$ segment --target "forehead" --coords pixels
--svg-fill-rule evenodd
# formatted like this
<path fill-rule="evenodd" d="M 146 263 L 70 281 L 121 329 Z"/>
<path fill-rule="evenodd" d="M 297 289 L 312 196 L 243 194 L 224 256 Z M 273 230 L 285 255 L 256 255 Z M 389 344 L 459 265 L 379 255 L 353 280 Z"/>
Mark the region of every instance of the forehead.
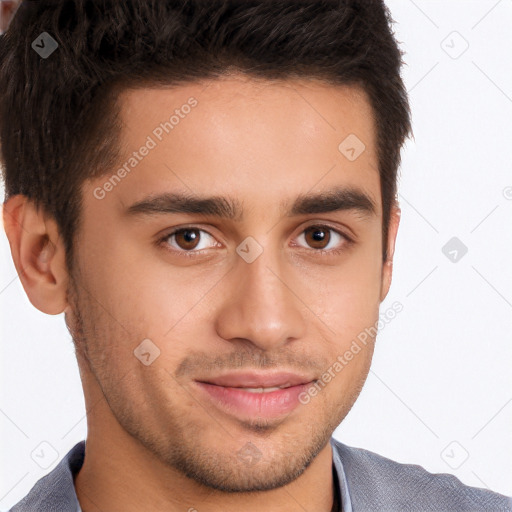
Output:
<path fill-rule="evenodd" d="M 149 129 L 152 121 L 167 119 L 177 110 L 184 106 L 191 97 L 197 100 L 199 108 L 193 108 L 193 120 L 210 122 L 205 128 L 214 136 L 221 128 L 221 121 L 225 126 L 250 128 L 256 132 L 260 127 L 279 126 L 288 128 L 285 132 L 293 135 L 296 131 L 323 131 L 329 129 L 342 135 L 344 130 L 349 127 L 367 136 L 374 135 L 374 122 L 372 109 L 365 91 L 357 86 L 333 85 L 317 79 L 268 80 L 235 74 L 212 79 L 165 87 L 149 87 L 123 90 L 119 96 L 122 121 L 140 120 L 139 129 Z M 127 139 L 134 130 L 128 130 L 124 134 Z"/>
<path fill-rule="evenodd" d="M 364 91 L 358 87 L 333 85 L 317 80 L 291 80 L 271 81 L 237 75 L 166 87 L 151 87 L 125 90 L 119 97 L 122 126 L 121 136 L 122 160 L 127 161 L 131 154 L 151 141 L 152 148 L 137 165 L 137 169 L 118 189 L 134 200 L 144 193 L 155 193 L 154 187 L 164 188 L 171 182 L 184 189 L 222 194 L 226 188 L 262 199 L 266 189 L 268 199 L 271 189 L 279 196 L 289 196 L 292 191 L 303 193 L 315 187 L 319 190 L 327 190 L 330 186 L 355 185 L 364 188 L 378 206 L 380 184 L 376 151 L 375 123 L 370 103 Z"/>

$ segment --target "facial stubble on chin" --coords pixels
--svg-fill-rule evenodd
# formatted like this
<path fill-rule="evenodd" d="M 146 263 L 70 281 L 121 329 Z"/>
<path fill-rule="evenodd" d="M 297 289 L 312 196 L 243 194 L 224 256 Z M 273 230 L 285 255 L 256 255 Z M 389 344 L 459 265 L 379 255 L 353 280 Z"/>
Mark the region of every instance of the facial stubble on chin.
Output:
<path fill-rule="evenodd" d="M 367 373 L 361 376 L 360 384 L 343 408 L 337 407 L 338 414 L 334 416 L 325 415 L 325 420 L 314 429 L 307 427 L 307 436 L 300 440 L 292 439 L 286 444 L 289 437 L 285 432 L 279 442 L 281 452 L 259 465 L 250 467 L 234 453 L 219 453 L 216 446 L 201 446 L 202 433 L 188 421 L 181 421 L 176 415 L 168 414 L 166 436 L 154 431 L 148 431 L 148 426 L 143 425 L 135 410 L 123 406 L 123 396 L 117 397 L 105 393 L 104 384 L 108 387 L 107 367 L 102 357 L 102 365 L 96 366 L 89 350 L 91 340 L 106 340 L 105 334 L 117 333 L 116 329 L 106 329 L 108 333 L 101 333 L 105 320 L 114 322 L 80 281 L 76 274 L 70 273 L 68 299 L 72 312 L 71 317 L 66 316 L 66 324 L 72 336 L 79 365 L 86 365 L 86 369 L 95 377 L 116 420 L 129 435 L 163 464 L 207 488 L 226 493 L 241 493 L 273 490 L 291 483 L 305 471 L 330 440 L 332 433 L 349 411 L 363 386 Z M 254 434 L 256 446 L 259 440 L 266 442 L 285 428 L 287 423 L 277 425 L 259 418 L 249 422 L 238 422 L 237 426 L 247 435 Z"/>

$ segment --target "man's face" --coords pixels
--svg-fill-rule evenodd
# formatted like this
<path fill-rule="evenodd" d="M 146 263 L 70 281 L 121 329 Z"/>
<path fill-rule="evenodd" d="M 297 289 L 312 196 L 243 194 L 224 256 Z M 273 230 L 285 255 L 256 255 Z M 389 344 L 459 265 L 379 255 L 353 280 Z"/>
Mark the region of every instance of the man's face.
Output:
<path fill-rule="evenodd" d="M 374 122 L 367 98 L 359 89 L 335 87 L 315 82 L 292 81 L 275 84 L 234 77 L 170 88 L 132 90 L 122 94 L 122 156 L 118 166 L 105 176 L 85 183 L 83 190 L 83 218 L 75 250 L 77 255 L 66 319 L 75 339 L 85 393 L 90 401 L 101 388 L 109 410 L 91 407 L 88 419 L 115 443 L 119 432 L 128 433 L 160 461 L 211 488 L 233 491 L 272 489 L 295 480 L 327 444 L 332 433 L 353 405 L 367 376 L 375 342 L 370 338 L 341 370 L 335 364 L 361 332 L 377 323 L 380 302 L 387 292 L 382 263 L 382 217 Z M 280 371 L 297 373 L 302 382 L 323 381 L 315 396 L 306 395 L 312 384 L 261 394 L 234 388 L 250 381 L 221 382 L 218 377 L 236 374 L 270 375 Z M 165 200 L 164 194 L 225 198 L 241 210 L 236 216 L 170 211 L 182 202 Z M 310 201 L 291 211 L 297 199 L 338 190 L 346 207 L 332 211 L 334 202 Z M 171 130 L 162 126 L 178 108 Z M 116 172 L 137 151 L 138 155 L 125 168 L 128 172 Z M 329 383 L 321 377 L 331 367 Z M 114 186 L 104 185 L 115 173 Z M 370 212 L 365 197 L 375 205 Z"/>

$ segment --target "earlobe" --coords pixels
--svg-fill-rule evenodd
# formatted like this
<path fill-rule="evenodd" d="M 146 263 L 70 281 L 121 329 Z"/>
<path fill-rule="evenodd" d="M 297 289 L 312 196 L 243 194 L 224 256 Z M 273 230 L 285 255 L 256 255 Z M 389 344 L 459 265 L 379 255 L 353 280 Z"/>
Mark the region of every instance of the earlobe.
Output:
<path fill-rule="evenodd" d="M 401 211 L 397 203 L 395 203 L 391 209 L 388 233 L 387 250 L 387 258 L 383 265 L 382 269 L 381 292 L 380 302 L 382 302 L 386 297 L 390 289 L 392 278 L 393 260 L 395 249 L 396 238 L 400 221 Z"/>
<path fill-rule="evenodd" d="M 21 282 L 29 300 L 39 310 L 48 314 L 58 314 L 64 311 L 67 305 L 67 291 L 68 275 L 65 263 L 65 252 L 55 220 L 47 215 L 41 208 L 37 209 L 32 201 L 22 195 L 14 195 L 3 204 L 3 217 L 5 230 L 8 238 L 15 267 Z"/>

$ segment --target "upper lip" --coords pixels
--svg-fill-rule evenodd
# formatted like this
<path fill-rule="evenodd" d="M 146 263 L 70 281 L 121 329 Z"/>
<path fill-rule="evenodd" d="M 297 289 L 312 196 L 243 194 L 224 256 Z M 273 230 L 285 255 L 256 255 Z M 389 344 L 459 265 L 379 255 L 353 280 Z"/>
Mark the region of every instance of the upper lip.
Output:
<path fill-rule="evenodd" d="M 208 383 L 226 387 L 248 387 L 252 388 L 279 387 L 284 388 L 311 382 L 315 378 L 290 372 L 245 372 L 243 373 L 228 373 L 212 377 L 202 379 L 198 379 L 198 382 Z"/>

